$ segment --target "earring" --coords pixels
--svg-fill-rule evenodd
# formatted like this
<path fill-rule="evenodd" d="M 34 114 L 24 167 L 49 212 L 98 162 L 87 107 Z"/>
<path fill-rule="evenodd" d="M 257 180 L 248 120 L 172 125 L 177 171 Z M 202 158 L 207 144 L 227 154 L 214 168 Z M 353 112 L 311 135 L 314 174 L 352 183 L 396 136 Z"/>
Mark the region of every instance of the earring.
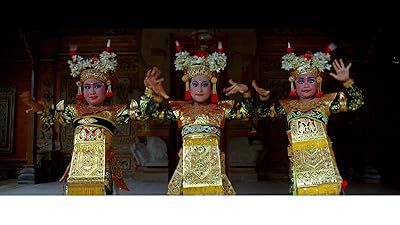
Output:
<path fill-rule="evenodd" d="M 185 82 L 185 99 L 186 101 L 191 100 L 191 96 L 189 88 L 189 77 L 186 75 L 185 74 L 182 78 L 182 81 Z"/>
<path fill-rule="evenodd" d="M 297 95 L 296 92 L 295 88 L 294 87 L 294 83 L 295 79 L 292 75 L 291 77 L 290 75 L 289 80 L 291 86 L 291 90 L 289 94 L 291 98 L 292 97 L 295 97 Z"/>
<path fill-rule="evenodd" d="M 217 81 L 218 81 L 216 77 L 212 77 L 211 80 L 212 85 L 213 83 L 212 92 L 212 97 L 211 102 L 214 103 L 218 103 L 219 99 L 218 101 L 218 96 L 216 86 Z"/>
<path fill-rule="evenodd" d="M 106 94 L 105 95 L 110 98 L 114 95 L 113 94 L 111 87 L 111 81 L 109 80 L 108 79 L 106 83 L 108 87 L 107 88 Z"/>
<path fill-rule="evenodd" d="M 77 81 L 76 84 L 78 87 L 77 93 L 75 97 L 77 100 L 83 100 L 84 98 L 83 94 L 82 93 L 82 83 L 79 81 Z"/>
<path fill-rule="evenodd" d="M 318 98 L 322 97 L 323 96 L 322 87 L 322 79 L 321 77 L 317 77 L 316 82 L 317 80 L 318 86 L 317 92 L 315 96 Z"/>

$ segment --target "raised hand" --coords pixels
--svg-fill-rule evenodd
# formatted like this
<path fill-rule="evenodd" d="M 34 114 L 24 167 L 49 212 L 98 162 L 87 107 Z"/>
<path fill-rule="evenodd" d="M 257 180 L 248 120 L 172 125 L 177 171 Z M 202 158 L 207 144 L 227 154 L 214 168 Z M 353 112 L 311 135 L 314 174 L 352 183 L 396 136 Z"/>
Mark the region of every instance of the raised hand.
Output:
<path fill-rule="evenodd" d="M 164 80 L 164 78 L 159 78 L 161 71 L 155 66 L 154 66 L 147 72 L 146 77 L 144 80 L 144 85 L 148 88 L 152 89 L 155 93 L 162 96 L 163 98 L 168 99 L 169 97 L 166 93 L 166 92 L 162 84 L 162 83 Z"/>
<path fill-rule="evenodd" d="M 349 70 L 352 64 L 350 62 L 346 67 L 344 64 L 342 59 L 339 59 L 339 61 L 335 59 L 332 64 L 334 69 L 336 73 L 337 74 L 330 72 L 329 74 L 337 80 L 340 81 L 344 82 L 348 80 L 349 80 Z"/>
<path fill-rule="evenodd" d="M 270 93 L 270 91 L 268 91 L 263 88 L 262 88 L 257 85 L 255 80 L 252 81 L 252 86 L 258 94 L 264 97 L 268 97 Z"/>
<path fill-rule="evenodd" d="M 228 96 L 234 94 L 238 92 L 243 93 L 247 91 L 248 91 L 248 89 L 247 85 L 243 84 L 239 84 L 235 82 L 231 79 L 227 82 L 229 82 L 231 86 L 224 88 L 223 91 L 227 97 Z"/>
<path fill-rule="evenodd" d="M 27 92 L 24 92 L 19 96 L 22 101 L 23 102 L 30 107 L 30 108 L 26 110 L 26 113 L 32 113 L 42 111 L 44 109 L 44 105 L 43 102 L 39 102 L 33 101 L 31 95 L 29 91 L 25 91 Z"/>

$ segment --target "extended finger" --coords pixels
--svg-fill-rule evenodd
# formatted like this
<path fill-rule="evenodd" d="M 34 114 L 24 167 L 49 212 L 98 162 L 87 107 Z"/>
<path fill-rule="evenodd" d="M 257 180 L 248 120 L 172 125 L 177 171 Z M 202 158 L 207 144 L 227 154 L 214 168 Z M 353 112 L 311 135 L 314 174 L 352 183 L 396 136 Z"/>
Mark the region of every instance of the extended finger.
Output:
<path fill-rule="evenodd" d="M 348 70 L 349 70 L 352 64 L 353 63 L 349 63 L 347 67 L 345 68 Z"/>
<path fill-rule="evenodd" d="M 162 87 L 161 86 L 158 90 L 159 96 L 160 94 L 163 98 L 168 99 L 169 97 L 166 93 L 165 89 Z"/>
<path fill-rule="evenodd" d="M 164 78 L 160 78 L 156 80 L 156 82 L 157 84 L 163 82 L 164 80 Z"/>
<path fill-rule="evenodd" d="M 231 86 L 223 88 L 223 92 L 228 92 L 232 90 L 233 86 L 232 84 Z"/>
<path fill-rule="evenodd" d="M 164 97 L 162 98 L 169 99 L 169 97 L 166 93 L 162 93 L 160 94 Z"/>
<path fill-rule="evenodd" d="M 161 72 L 157 67 L 153 67 L 153 68 L 151 72 L 153 76 L 157 76 L 161 74 Z"/>
<path fill-rule="evenodd" d="M 270 93 L 269 89 L 268 91 L 264 89 L 262 89 L 262 95 L 264 96 L 268 96 Z"/>
<path fill-rule="evenodd" d="M 148 78 L 153 75 L 152 74 L 153 69 L 149 69 L 151 70 L 148 70 L 146 74 L 146 78 Z"/>
<path fill-rule="evenodd" d="M 332 65 L 336 71 L 337 70 L 339 69 L 339 65 L 336 59 L 335 59 L 332 64 Z"/>
<path fill-rule="evenodd" d="M 225 87 L 225 92 L 229 92 L 233 90 L 234 90 L 235 86 L 236 87 L 238 86 L 235 84 L 231 86 L 230 86 L 226 88 Z"/>
<path fill-rule="evenodd" d="M 228 96 L 232 94 L 232 93 L 233 92 L 229 91 L 224 94 L 227 96 Z"/>
<path fill-rule="evenodd" d="M 335 72 L 337 72 L 341 69 L 339 65 L 338 64 L 338 63 L 334 64 L 333 65 Z"/>
<path fill-rule="evenodd" d="M 226 88 L 223 89 L 223 93 L 224 92 L 226 96 L 228 96 L 232 94 L 232 88 L 230 88 L 233 86 L 229 86 L 231 87 Z"/>
<path fill-rule="evenodd" d="M 237 89 L 233 89 L 230 91 L 230 95 L 237 93 L 239 91 Z"/>
<path fill-rule="evenodd" d="M 228 80 L 228 81 L 231 85 L 235 85 L 237 83 L 235 82 L 231 79 Z"/>
<path fill-rule="evenodd" d="M 339 59 L 340 65 L 341 68 L 345 68 L 345 67 L 344 63 L 342 59 Z"/>
<path fill-rule="evenodd" d="M 241 92 L 241 89 L 240 88 L 236 83 L 231 90 L 231 92 L 230 90 L 231 94 L 234 94 L 238 92 Z"/>
<path fill-rule="evenodd" d="M 259 85 L 257 85 L 255 80 L 253 80 L 252 83 L 252 87 L 256 89 L 260 88 L 257 86 Z"/>
<path fill-rule="evenodd" d="M 241 93 L 243 93 L 247 91 L 248 89 L 247 85 L 241 84 L 239 84 L 237 85 L 239 90 L 237 90 Z"/>
<path fill-rule="evenodd" d="M 144 83 L 145 87 L 150 87 L 150 85 L 148 79 L 146 79 L 148 78 L 144 79 Z"/>

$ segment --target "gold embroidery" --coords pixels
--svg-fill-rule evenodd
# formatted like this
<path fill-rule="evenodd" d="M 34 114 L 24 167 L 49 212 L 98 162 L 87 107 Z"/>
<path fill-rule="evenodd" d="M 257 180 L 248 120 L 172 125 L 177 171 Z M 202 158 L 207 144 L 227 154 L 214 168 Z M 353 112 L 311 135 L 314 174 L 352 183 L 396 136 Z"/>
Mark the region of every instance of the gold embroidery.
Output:
<path fill-rule="evenodd" d="M 327 137 L 325 131 L 325 125 L 321 122 L 317 120 L 308 118 L 306 117 L 300 117 L 302 118 L 295 119 L 290 123 L 291 133 L 292 142 L 294 143 L 302 141 L 310 140 L 315 139 L 326 139 Z"/>
<path fill-rule="evenodd" d="M 196 134 L 198 135 L 188 135 L 184 137 L 183 144 L 183 194 L 223 194 L 223 190 L 221 170 L 219 145 L 218 136 L 206 134 L 202 135 Z"/>
<path fill-rule="evenodd" d="M 79 120 L 78 121 L 79 124 L 84 124 L 84 125 L 96 123 L 98 120 L 96 120 L 96 119 L 92 117 L 87 117 L 89 118 L 83 118 Z"/>
<path fill-rule="evenodd" d="M 79 130 L 75 133 L 74 148 L 71 163 L 71 167 L 67 181 L 68 189 L 67 195 L 101 195 L 106 194 L 105 189 L 105 137 L 103 128 L 91 127 L 78 127 Z"/>
<path fill-rule="evenodd" d="M 310 101 L 306 103 L 301 102 L 297 99 L 283 100 L 280 101 L 281 105 L 285 107 L 286 111 L 290 111 L 292 109 L 296 109 L 300 111 L 305 112 L 318 107 L 321 106 L 329 107 L 329 106 L 336 96 L 337 93 L 329 93 L 320 98 L 315 98 Z"/>
<path fill-rule="evenodd" d="M 297 188 L 297 194 L 339 194 L 342 180 L 337 167 L 333 152 L 326 133 L 325 124 L 321 121 L 305 117 L 301 117 L 290 121 L 291 135 L 291 144 L 290 148 L 292 168 L 295 185 Z"/>

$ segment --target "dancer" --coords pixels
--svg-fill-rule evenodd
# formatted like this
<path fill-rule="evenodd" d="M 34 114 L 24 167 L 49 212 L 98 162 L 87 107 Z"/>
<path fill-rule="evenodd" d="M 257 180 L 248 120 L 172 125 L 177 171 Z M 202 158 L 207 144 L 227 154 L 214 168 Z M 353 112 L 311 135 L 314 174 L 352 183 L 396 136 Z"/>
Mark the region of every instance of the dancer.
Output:
<path fill-rule="evenodd" d="M 294 195 L 336 195 L 341 194 L 346 184 L 339 173 L 331 143 L 327 133 L 327 124 L 330 114 L 357 110 L 364 104 L 362 92 L 354 83 L 353 79 L 349 78 L 349 70 L 352 64 L 345 65 L 342 59 L 333 61 L 334 72 L 328 73 L 334 78 L 343 83 L 345 93 L 340 91 L 336 93 L 324 94 L 321 88 L 324 72 L 331 70 L 330 57 L 330 52 L 337 47 L 331 43 L 324 52 L 317 52 L 313 54 L 309 51 L 302 55 L 297 56 L 288 43 L 288 53 L 282 57 L 282 68 L 290 72 L 289 80 L 291 84 L 290 99 L 280 100 L 274 103 L 268 100 L 270 92 L 258 86 L 254 80 L 252 84 L 259 96 L 256 112 L 261 117 L 268 117 L 285 116 L 288 124 L 287 134 L 289 139 L 288 154 L 290 161 L 290 171 L 291 185 L 290 192 Z"/>
<path fill-rule="evenodd" d="M 226 174 L 225 167 L 225 154 L 220 150 L 221 132 L 227 119 L 242 119 L 252 116 L 252 101 L 250 92 L 245 84 L 238 84 L 230 80 L 230 86 L 223 90 L 227 96 L 239 92 L 243 94 L 243 101 L 238 105 L 232 100 L 218 100 L 216 85 L 221 71 L 226 67 L 226 56 L 220 43 L 216 53 L 208 54 L 204 46 L 192 56 L 186 51 L 182 51 L 182 47 L 176 41 L 178 53 L 176 54 L 175 65 L 176 70 L 183 71 L 182 79 L 186 86 L 185 101 L 170 100 L 166 110 L 159 107 L 153 115 L 160 119 L 177 122 L 182 135 L 183 145 L 179 153 L 180 159 L 177 167 L 169 183 L 167 195 L 232 195 L 236 193 Z M 162 85 L 162 79 L 159 79 L 160 72 L 158 68 L 154 66 L 153 73 L 149 72 L 144 82 L 147 89 L 153 91 L 158 104 L 169 98 Z"/>
<path fill-rule="evenodd" d="M 117 56 L 112 50 L 110 44 L 110 39 L 108 41 L 106 49 L 98 56 L 89 59 L 85 59 L 77 54 L 77 50 L 76 46 L 71 47 L 70 52 L 71 58 L 68 62 L 71 72 L 71 76 L 79 80 L 76 82 L 78 89 L 76 96 L 78 103 L 65 106 L 62 99 L 54 108 L 54 105 L 33 101 L 30 96 L 30 92 L 24 92 L 20 97 L 30 108 L 26 111 L 27 113 L 38 112 L 43 123 L 49 127 L 58 122 L 63 125 L 74 125 L 74 148 L 72 154 L 72 159 L 60 181 L 66 183 L 65 194 L 72 195 L 100 195 L 113 193 L 113 184 L 115 183 L 120 189 L 129 190 L 123 179 L 120 167 L 115 157 L 115 152 L 112 146 L 112 138 L 117 125 L 126 123 L 130 120 L 145 120 L 149 118 L 145 113 L 146 107 L 151 107 L 150 95 L 145 95 L 141 96 L 140 105 L 134 100 L 130 101 L 130 105 L 116 104 L 109 104 L 109 100 L 113 95 L 112 87 L 117 81 Z"/>

